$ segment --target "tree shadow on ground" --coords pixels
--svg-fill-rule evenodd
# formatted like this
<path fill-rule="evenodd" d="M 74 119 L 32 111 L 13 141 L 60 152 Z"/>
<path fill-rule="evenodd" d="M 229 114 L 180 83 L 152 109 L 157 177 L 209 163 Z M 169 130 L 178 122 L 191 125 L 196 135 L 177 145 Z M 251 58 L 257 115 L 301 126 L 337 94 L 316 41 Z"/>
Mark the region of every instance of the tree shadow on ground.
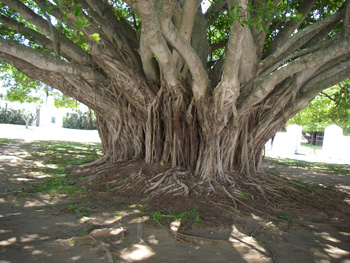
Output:
<path fill-rule="evenodd" d="M 39 162 L 43 156 L 31 155 L 32 147 L 27 148 L 17 144 L 0 146 L 1 155 L 0 164 L 1 192 L 0 201 L 1 210 L 0 217 L 1 260 L 6 262 L 49 262 L 275 262 L 344 262 L 350 256 L 349 251 L 350 222 L 341 211 L 323 211 L 319 209 L 309 209 L 303 206 L 291 207 L 284 216 L 263 214 L 256 212 L 235 213 L 207 201 L 183 197 L 166 196 L 145 200 L 143 195 L 123 195 L 114 189 L 96 181 L 92 184 L 84 180 L 77 179 L 74 184 L 74 191 L 68 189 L 38 188 L 38 185 L 48 185 L 46 179 L 41 177 L 43 173 L 57 175 L 63 171 L 53 172 L 58 169 L 50 163 Z M 107 173 L 99 181 L 112 179 Z M 24 177 L 29 180 L 17 180 Z M 84 191 L 77 191 L 85 187 Z M 196 220 L 197 215 L 201 220 Z"/>

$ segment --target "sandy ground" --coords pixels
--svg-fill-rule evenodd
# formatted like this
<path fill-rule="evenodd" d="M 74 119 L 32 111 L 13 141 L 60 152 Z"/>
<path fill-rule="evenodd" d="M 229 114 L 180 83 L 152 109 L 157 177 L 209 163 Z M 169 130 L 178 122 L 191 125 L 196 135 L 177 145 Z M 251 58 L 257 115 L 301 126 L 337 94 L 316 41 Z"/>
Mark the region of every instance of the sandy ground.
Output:
<path fill-rule="evenodd" d="M 24 195 L 23 190 L 41 178 L 32 171 L 38 160 L 32 159 L 27 151 L 19 144 L 0 146 L 0 263 L 31 262 L 139 262 L 209 262 L 257 262 L 306 263 L 313 262 L 322 263 L 331 262 L 350 263 L 350 218 L 342 217 L 341 213 L 331 215 L 325 211 L 296 211 L 291 221 L 276 220 L 252 214 L 232 218 L 232 222 L 215 226 L 197 225 L 184 235 L 171 232 L 169 226 L 162 226 L 151 222 L 150 218 L 135 218 L 136 210 L 123 210 L 114 206 L 118 203 L 118 196 L 111 197 L 113 202 L 101 205 L 89 198 L 89 193 L 65 197 L 59 194 L 44 194 Z M 288 176 L 295 176 L 306 181 L 311 180 L 317 183 L 344 186 L 345 192 L 350 185 L 349 177 L 333 177 L 325 182 L 324 174 L 313 172 L 311 177 L 309 172 L 289 168 L 281 172 Z M 68 140 L 74 137 L 60 133 L 54 135 L 47 129 L 40 136 L 33 130 L 19 132 L 22 139 L 31 140 L 50 138 Z M 82 217 L 76 212 L 68 211 L 67 207 L 74 205 L 90 208 L 89 215 Z M 0 124 L 0 138 L 7 134 L 11 139 L 19 135 L 9 131 Z M 91 131 L 75 131 L 81 139 L 83 134 L 87 134 L 87 141 L 97 140 Z"/>

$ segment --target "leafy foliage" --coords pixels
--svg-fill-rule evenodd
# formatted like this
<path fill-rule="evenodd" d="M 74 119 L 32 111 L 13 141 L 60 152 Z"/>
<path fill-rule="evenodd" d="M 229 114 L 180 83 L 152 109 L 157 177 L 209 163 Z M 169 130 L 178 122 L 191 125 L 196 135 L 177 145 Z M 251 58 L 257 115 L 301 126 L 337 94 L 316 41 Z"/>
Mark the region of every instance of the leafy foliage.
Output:
<path fill-rule="evenodd" d="M 87 112 L 83 112 L 79 110 L 78 111 L 71 113 L 67 113 L 63 120 L 63 127 L 66 128 L 77 129 L 81 129 L 90 130 L 97 129 L 96 118 L 94 114 L 93 114 L 91 110 Z"/>
<path fill-rule="evenodd" d="M 24 110 L 16 110 L 8 108 L 1 108 L 0 106 L 0 123 L 9 124 L 25 125 L 26 123 L 25 119 L 29 121 L 28 125 L 29 123 L 30 125 L 35 118 L 35 115 L 31 113 Z"/>
<path fill-rule="evenodd" d="M 45 86 L 40 82 L 29 79 L 26 75 L 20 72 L 15 68 L 5 63 L 0 63 L 0 73 L 1 71 L 0 79 L 3 89 L 6 89 L 6 93 L 3 97 L 5 100 L 14 102 L 15 101 L 22 103 L 42 103 L 41 95 L 40 94 Z"/>
<path fill-rule="evenodd" d="M 288 124 L 297 124 L 303 126 L 303 131 L 308 132 L 322 132 L 328 125 L 335 124 L 343 128 L 345 134 L 349 134 L 350 130 L 350 80 L 347 80 L 322 92 L 304 109 L 298 113 L 291 119 L 289 120 Z"/>

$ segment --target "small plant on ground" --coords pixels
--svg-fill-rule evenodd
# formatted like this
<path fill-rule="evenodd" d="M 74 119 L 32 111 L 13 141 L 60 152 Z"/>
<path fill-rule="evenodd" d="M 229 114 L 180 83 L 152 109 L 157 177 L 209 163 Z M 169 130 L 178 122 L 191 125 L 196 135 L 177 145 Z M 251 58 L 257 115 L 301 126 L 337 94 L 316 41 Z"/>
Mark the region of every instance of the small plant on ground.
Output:
<path fill-rule="evenodd" d="M 292 216 L 288 214 L 284 214 L 277 216 L 281 219 L 290 221 L 291 219 L 292 221 Z"/>
<path fill-rule="evenodd" d="M 90 215 L 89 214 L 90 209 L 91 210 L 90 208 L 86 208 L 80 207 L 76 204 L 72 204 L 67 207 L 67 210 L 71 212 L 78 213 L 81 217 L 86 216 Z"/>
<path fill-rule="evenodd" d="M 194 224 L 199 222 L 203 219 L 200 218 L 200 213 L 194 208 L 193 210 L 187 211 L 177 214 L 170 211 L 163 210 L 159 211 L 150 212 L 150 214 L 151 218 L 154 223 L 168 224 L 174 221 L 178 221 L 182 223 L 181 224 L 180 229 L 186 229 L 190 228 Z"/>

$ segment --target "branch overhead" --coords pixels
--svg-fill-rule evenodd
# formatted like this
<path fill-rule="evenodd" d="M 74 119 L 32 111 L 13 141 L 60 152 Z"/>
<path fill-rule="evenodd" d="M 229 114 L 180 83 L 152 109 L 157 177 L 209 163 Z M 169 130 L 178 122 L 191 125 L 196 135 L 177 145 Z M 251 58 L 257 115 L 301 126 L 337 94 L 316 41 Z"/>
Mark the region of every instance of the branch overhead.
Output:
<path fill-rule="evenodd" d="M 31 48 L 20 44 L 15 41 L 0 39 L 0 52 L 5 53 L 12 56 L 25 61 L 31 64 L 37 68 L 54 72 L 65 73 L 86 78 L 90 80 L 97 81 L 103 81 L 107 78 L 101 73 L 94 69 L 90 67 L 71 62 L 66 62 L 62 60 L 55 58 L 49 54 L 43 53 L 38 50 L 34 50 Z"/>
<path fill-rule="evenodd" d="M 234 1 L 166 0 L 162 1 L 148 0 L 103 1 L 93 0 L 64 1 L 64 4 L 42 0 L 27 1 L 13 0 L 1 0 L 2 8 L 0 15 L 1 52 L 10 56 L 4 57 L 21 59 L 27 62 L 35 69 L 58 72 L 94 81 L 105 81 L 107 77 L 114 85 L 115 92 L 124 98 L 126 102 L 136 108 L 149 113 L 151 105 L 155 105 L 155 94 L 166 94 L 160 91 L 164 89 L 173 96 L 187 102 L 193 101 L 197 103 L 203 100 L 208 102 L 206 114 L 211 113 L 211 108 L 232 109 L 235 115 L 226 116 L 226 123 L 239 115 L 235 108 L 243 107 L 241 103 L 245 101 L 246 113 L 250 111 L 273 92 L 286 86 L 281 83 L 292 78 L 293 74 L 298 74 L 303 71 L 306 83 L 325 70 L 324 65 L 342 56 L 348 57 L 350 51 L 340 43 L 348 43 L 349 17 L 350 4 L 329 3 L 325 6 L 314 0 L 308 1 L 252 1 L 246 0 Z M 201 6 L 204 2 L 208 4 L 208 9 L 203 13 Z M 195 106 L 182 105 L 190 112 Z M 224 103 L 217 107 L 216 103 Z"/>

